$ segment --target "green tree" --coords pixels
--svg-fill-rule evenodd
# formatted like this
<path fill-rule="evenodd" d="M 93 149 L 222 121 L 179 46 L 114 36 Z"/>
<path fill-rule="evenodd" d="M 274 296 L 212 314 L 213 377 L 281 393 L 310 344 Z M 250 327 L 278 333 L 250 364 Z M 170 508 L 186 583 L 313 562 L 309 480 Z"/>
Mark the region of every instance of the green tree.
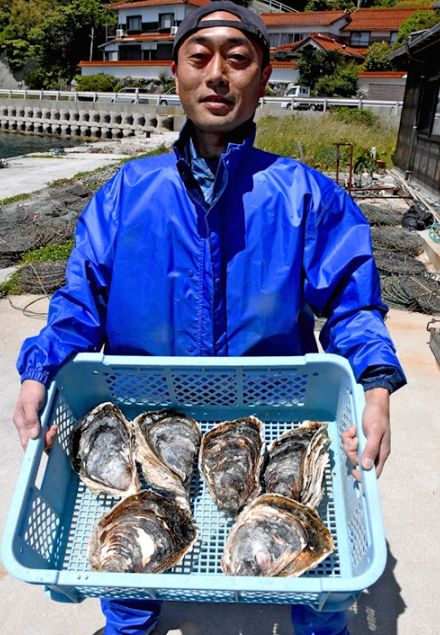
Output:
<path fill-rule="evenodd" d="M 353 0 L 309 0 L 305 6 L 305 11 L 315 11 L 338 10 L 354 10 L 356 7 L 356 2 Z"/>
<path fill-rule="evenodd" d="M 332 75 L 326 75 L 322 77 L 316 82 L 315 89 L 316 93 L 320 96 L 350 97 L 356 94 L 357 88 L 358 67 L 354 64 L 347 64 L 338 67 Z"/>
<path fill-rule="evenodd" d="M 390 46 L 385 42 L 376 42 L 371 44 L 368 50 L 367 56 L 363 65 L 363 69 L 366 71 L 384 71 L 391 70 L 393 66 L 388 57 L 391 51 Z"/>
<path fill-rule="evenodd" d="M 45 70 L 47 79 L 46 87 L 55 87 L 61 80 L 69 81 L 76 75 L 78 62 L 89 58 L 91 42 L 92 28 L 94 29 L 94 36 L 97 41 L 104 40 L 104 25 L 113 19 L 100 0 L 71 0 L 66 4 L 58 7 L 56 11 L 49 13 L 38 26 L 31 30 L 30 35 L 36 59 L 40 68 Z"/>
<path fill-rule="evenodd" d="M 416 11 L 416 12 L 404 21 L 401 25 L 393 48 L 397 48 L 406 42 L 412 32 L 428 29 L 436 24 L 440 21 L 440 16 L 438 12 L 424 10 Z"/>
<path fill-rule="evenodd" d="M 335 51 L 326 52 L 319 50 L 312 46 L 308 46 L 303 49 L 299 55 L 298 60 L 299 80 L 302 85 L 308 86 L 313 90 L 318 80 L 322 77 L 332 75 L 336 72 L 337 68 L 343 64 L 342 55 Z"/>

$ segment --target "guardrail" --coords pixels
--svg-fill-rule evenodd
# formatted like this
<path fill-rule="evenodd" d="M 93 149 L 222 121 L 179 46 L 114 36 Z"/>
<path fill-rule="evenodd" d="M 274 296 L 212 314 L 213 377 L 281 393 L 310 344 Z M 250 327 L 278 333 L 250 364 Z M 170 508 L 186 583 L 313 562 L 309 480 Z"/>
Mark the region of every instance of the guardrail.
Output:
<path fill-rule="evenodd" d="M 303 108 L 321 110 L 325 112 L 330 106 L 344 106 L 362 108 L 374 106 L 379 107 L 385 107 L 397 110 L 403 106 L 403 101 L 387 100 L 371 100 L 360 98 L 336 98 L 332 97 L 318 98 L 301 98 L 285 97 L 265 97 L 260 99 L 260 105 L 278 105 L 282 107 L 294 110 Z M 36 90 L 18 89 L 0 89 L 0 98 L 13 99 L 30 99 L 64 101 L 79 101 L 129 103 L 130 99 L 122 98 L 117 93 L 101 92 L 75 91 Z M 164 94 L 149 94 L 143 93 L 139 95 L 133 95 L 133 103 L 148 103 L 157 105 Z"/>
<path fill-rule="evenodd" d="M 403 106 L 403 101 L 387 100 L 370 100 L 362 98 L 339 98 L 333 97 L 311 98 L 287 97 L 263 97 L 260 101 L 260 105 L 273 104 L 278 104 L 283 108 L 294 110 L 299 110 L 303 109 L 327 111 L 331 106 L 343 106 L 352 107 L 360 109 L 374 106 L 377 107 L 385 107 L 396 111 Z"/>

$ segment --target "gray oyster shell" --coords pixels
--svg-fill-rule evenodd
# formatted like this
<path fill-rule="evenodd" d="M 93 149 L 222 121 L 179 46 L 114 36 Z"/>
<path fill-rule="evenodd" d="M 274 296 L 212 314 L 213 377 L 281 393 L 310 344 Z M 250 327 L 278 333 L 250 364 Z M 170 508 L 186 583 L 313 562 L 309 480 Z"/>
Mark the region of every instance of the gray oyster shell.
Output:
<path fill-rule="evenodd" d="M 96 494 L 103 492 L 116 496 L 128 496 L 139 491 L 140 487 L 135 464 L 134 437 L 131 424 L 126 419 L 121 411 L 109 401 L 97 406 L 73 425 L 69 440 L 69 451 L 71 463 L 80 478 L 91 491 Z"/>
<path fill-rule="evenodd" d="M 264 483 L 266 492 L 277 493 L 313 507 L 318 507 L 323 495 L 323 479 L 324 471 L 329 459 L 328 452 L 330 442 L 327 432 L 327 424 L 309 421 L 305 421 L 298 427 L 287 431 L 269 445 L 268 450 L 269 457 L 264 472 Z"/>
<path fill-rule="evenodd" d="M 263 494 L 255 499 L 239 516 L 227 539 L 221 564 L 222 571 L 228 575 L 272 576 L 298 576 L 325 559 L 334 549 L 333 541 L 330 533 L 319 517 L 316 511 L 289 498 L 276 494 Z"/>
<path fill-rule="evenodd" d="M 261 492 L 260 479 L 265 449 L 265 444 L 262 421 L 253 416 L 222 422 L 210 430 L 203 436 L 199 456 L 199 469 L 212 497 L 220 508 L 232 515 L 236 515 L 241 509 Z"/>
<path fill-rule="evenodd" d="M 157 489 L 171 492 L 176 496 L 187 497 L 195 462 L 200 444 L 201 434 L 199 424 L 192 418 L 171 410 L 161 410 L 142 413 L 134 419 L 133 424 L 136 436 L 136 456 L 146 481 Z"/>
<path fill-rule="evenodd" d="M 161 495 L 150 490 L 143 490 L 137 494 L 129 497 L 120 502 L 105 516 L 99 520 L 94 529 L 89 544 L 89 559 L 92 569 L 100 571 L 127 573 L 155 573 L 164 571 L 177 564 L 192 547 L 198 536 L 189 511 L 178 504 L 173 498 Z"/>

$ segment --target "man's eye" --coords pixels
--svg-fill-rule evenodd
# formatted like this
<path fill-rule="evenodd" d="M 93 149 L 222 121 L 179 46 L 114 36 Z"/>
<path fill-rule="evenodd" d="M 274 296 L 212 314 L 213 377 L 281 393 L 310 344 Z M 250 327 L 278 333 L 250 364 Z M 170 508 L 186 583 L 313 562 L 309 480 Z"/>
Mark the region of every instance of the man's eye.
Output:
<path fill-rule="evenodd" d="M 195 60 L 196 61 L 202 61 L 206 59 L 207 57 L 208 56 L 204 53 L 195 53 L 191 55 L 191 59 Z"/>
<path fill-rule="evenodd" d="M 229 55 L 229 59 L 238 63 L 245 63 L 248 61 L 248 57 L 242 54 L 234 53 Z"/>

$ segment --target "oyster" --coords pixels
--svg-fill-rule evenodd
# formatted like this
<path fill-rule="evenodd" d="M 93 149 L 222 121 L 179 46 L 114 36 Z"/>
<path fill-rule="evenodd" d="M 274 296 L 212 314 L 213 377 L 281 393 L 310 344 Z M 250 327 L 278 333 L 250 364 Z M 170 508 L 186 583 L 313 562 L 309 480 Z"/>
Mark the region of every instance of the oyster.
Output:
<path fill-rule="evenodd" d="M 199 458 L 199 468 L 212 497 L 220 507 L 232 515 L 236 514 L 248 503 L 260 493 L 260 477 L 265 447 L 262 422 L 253 416 L 230 421 L 226 421 L 219 424 L 207 432 L 202 439 Z"/>
<path fill-rule="evenodd" d="M 277 494 L 263 494 L 255 499 L 239 516 L 227 539 L 221 564 L 223 573 L 231 575 L 274 576 L 298 576 L 315 566 L 329 555 L 334 549 L 333 541 L 330 533 L 314 510 L 291 499 Z"/>
<path fill-rule="evenodd" d="M 194 462 L 200 445 L 201 433 L 198 423 L 192 418 L 171 410 L 144 412 L 133 421 L 137 442 L 136 455 L 145 478 L 147 482 L 160 490 L 170 491 L 177 496 L 187 496 L 193 471 Z"/>
<path fill-rule="evenodd" d="M 93 570 L 113 572 L 151 573 L 164 571 L 178 563 L 194 544 L 197 534 L 189 511 L 181 506 L 173 499 L 149 490 L 143 490 L 137 494 L 129 497 L 120 502 L 105 516 L 99 520 L 94 529 L 89 544 L 89 560 Z"/>
<path fill-rule="evenodd" d="M 327 432 L 327 424 L 309 421 L 305 421 L 298 427 L 287 431 L 271 443 L 268 448 L 269 458 L 264 473 L 265 492 L 277 493 L 313 507 L 318 507 L 323 495 L 323 477 L 325 468 L 328 462 L 328 449 L 330 442 Z"/>
<path fill-rule="evenodd" d="M 97 406 L 74 424 L 69 441 L 69 450 L 70 458 L 73 468 L 78 474 L 80 478 L 91 491 L 97 494 L 103 492 L 118 496 L 128 496 L 139 491 L 140 487 L 136 469 L 134 447 L 134 437 L 131 424 L 127 421 L 121 411 L 109 401 Z"/>

